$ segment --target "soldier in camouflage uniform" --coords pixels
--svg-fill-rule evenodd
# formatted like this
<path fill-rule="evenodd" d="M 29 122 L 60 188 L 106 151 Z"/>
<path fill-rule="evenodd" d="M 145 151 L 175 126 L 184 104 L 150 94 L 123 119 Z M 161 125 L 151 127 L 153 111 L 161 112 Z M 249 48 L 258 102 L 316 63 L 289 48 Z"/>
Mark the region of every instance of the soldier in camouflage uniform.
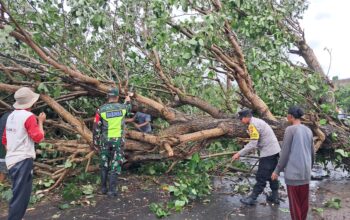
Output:
<path fill-rule="evenodd" d="M 121 173 L 121 167 L 124 161 L 125 161 L 123 149 L 124 140 L 123 135 L 124 123 L 124 119 L 131 109 L 130 98 L 128 95 L 125 99 L 125 104 L 118 103 L 119 97 L 119 92 L 117 88 L 112 88 L 108 94 L 108 102 L 100 107 L 97 111 L 95 117 L 93 131 L 93 141 L 94 147 L 100 154 L 100 164 L 101 174 L 102 194 L 107 194 L 110 196 L 116 196 L 116 185 L 117 175 Z M 107 191 L 107 184 L 108 172 L 110 172 L 109 179 L 109 188 Z"/>

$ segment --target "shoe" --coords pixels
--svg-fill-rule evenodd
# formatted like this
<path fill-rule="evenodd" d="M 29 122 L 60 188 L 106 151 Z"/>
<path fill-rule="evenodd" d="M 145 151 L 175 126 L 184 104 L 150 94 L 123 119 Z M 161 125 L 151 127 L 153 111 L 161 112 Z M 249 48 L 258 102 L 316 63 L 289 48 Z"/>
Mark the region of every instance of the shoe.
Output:
<path fill-rule="evenodd" d="M 108 189 L 107 188 L 103 188 L 102 186 L 101 190 L 101 194 L 106 195 L 108 191 Z"/>
<path fill-rule="evenodd" d="M 268 196 L 266 198 L 267 201 L 277 205 L 281 204 L 280 203 L 278 192 L 278 190 L 273 190 L 275 191 L 271 191 L 273 192 Z"/>
<path fill-rule="evenodd" d="M 107 181 L 108 173 L 108 169 L 106 169 L 102 168 L 101 171 L 101 193 L 103 194 L 107 194 Z"/>
<path fill-rule="evenodd" d="M 112 198 L 117 196 L 117 193 L 116 192 L 108 191 L 107 194 L 108 197 Z"/>
<path fill-rule="evenodd" d="M 107 194 L 109 197 L 113 197 L 117 196 L 116 187 L 117 174 L 113 173 L 112 173 L 109 178 L 109 192 L 108 190 Z"/>
<path fill-rule="evenodd" d="M 257 202 L 257 198 L 258 196 L 253 193 L 247 197 L 240 199 L 241 202 L 246 205 L 255 205 Z"/>

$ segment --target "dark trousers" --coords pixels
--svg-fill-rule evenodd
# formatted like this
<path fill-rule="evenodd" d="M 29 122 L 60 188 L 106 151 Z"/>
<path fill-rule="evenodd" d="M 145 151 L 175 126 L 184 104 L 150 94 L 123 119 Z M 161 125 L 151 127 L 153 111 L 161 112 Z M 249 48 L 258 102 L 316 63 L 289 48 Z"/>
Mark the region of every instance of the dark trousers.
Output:
<path fill-rule="evenodd" d="M 309 205 L 309 183 L 304 185 L 295 186 L 287 185 L 287 188 L 289 203 L 291 218 L 293 220 L 304 220 L 308 217 L 307 216 Z"/>
<path fill-rule="evenodd" d="M 11 178 L 12 184 L 12 188 L 13 196 L 10 201 L 9 207 L 9 211 L 8 220 L 21 220 L 25 213 L 29 202 L 32 189 L 32 185 L 33 173 L 32 175 L 33 167 L 33 158 L 28 158 L 24 160 L 17 163 L 9 169 L 9 174 Z"/>
<path fill-rule="evenodd" d="M 278 184 L 278 180 L 271 180 L 271 176 L 278 163 L 279 154 L 276 154 L 271 156 L 265 157 L 259 159 L 259 163 L 258 170 L 256 175 L 256 179 L 257 183 L 255 185 L 253 189 L 253 195 L 257 196 L 262 193 L 264 189 L 266 186 L 266 182 L 269 181 L 271 190 L 278 190 L 279 186 Z"/>

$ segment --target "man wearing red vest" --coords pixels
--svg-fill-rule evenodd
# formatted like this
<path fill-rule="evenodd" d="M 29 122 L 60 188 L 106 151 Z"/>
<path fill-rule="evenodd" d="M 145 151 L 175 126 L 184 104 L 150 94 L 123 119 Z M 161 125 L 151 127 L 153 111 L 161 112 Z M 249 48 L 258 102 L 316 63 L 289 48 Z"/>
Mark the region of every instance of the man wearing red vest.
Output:
<path fill-rule="evenodd" d="M 2 143 L 7 150 L 5 160 L 6 164 L 12 183 L 12 188 L 13 196 L 11 200 L 10 199 L 8 220 L 22 220 L 29 202 L 32 189 L 33 169 L 33 161 L 36 157 L 35 152 L 34 143 L 40 143 L 44 138 L 43 124 L 46 119 L 45 113 L 40 113 L 37 123 L 36 117 L 30 110 L 34 103 L 38 100 L 40 95 L 35 93 L 30 89 L 26 87 L 23 87 L 16 91 L 14 97 L 16 101 L 13 106 L 15 109 L 8 117 L 2 139 Z"/>

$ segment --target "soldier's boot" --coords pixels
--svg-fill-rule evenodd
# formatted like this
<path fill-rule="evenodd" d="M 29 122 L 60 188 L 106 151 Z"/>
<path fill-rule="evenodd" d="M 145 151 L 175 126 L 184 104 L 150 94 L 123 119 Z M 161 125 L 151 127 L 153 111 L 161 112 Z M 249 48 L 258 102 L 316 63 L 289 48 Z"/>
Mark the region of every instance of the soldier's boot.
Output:
<path fill-rule="evenodd" d="M 116 173 L 112 173 L 109 178 L 109 190 L 107 194 L 109 197 L 113 197 L 117 196 L 116 187 L 117 175 Z"/>
<path fill-rule="evenodd" d="M 106 194 L 108 190 L 107 189 L 107 181 L 108 173 L 108 169 L 104 168 L 102 168 L 101 171 L 101 192 L 102 194 Z"/>
<path fill-rule="evenodd" d="M 248 205 L 254 205 L 258 202 L 257 201 L 258 194 L 257 194 L 253 192 L 249 195 L 250 196 L 240 199 L 240 200 L 243 204 Z"/>
<path fill-rule="evenodd" d="M 267 196 L 266 199 L 267 201 L 278 205 L 279 203 L 280 205 L 278 190 L 273 190 L 271 194 L 272 195 Z"/>

